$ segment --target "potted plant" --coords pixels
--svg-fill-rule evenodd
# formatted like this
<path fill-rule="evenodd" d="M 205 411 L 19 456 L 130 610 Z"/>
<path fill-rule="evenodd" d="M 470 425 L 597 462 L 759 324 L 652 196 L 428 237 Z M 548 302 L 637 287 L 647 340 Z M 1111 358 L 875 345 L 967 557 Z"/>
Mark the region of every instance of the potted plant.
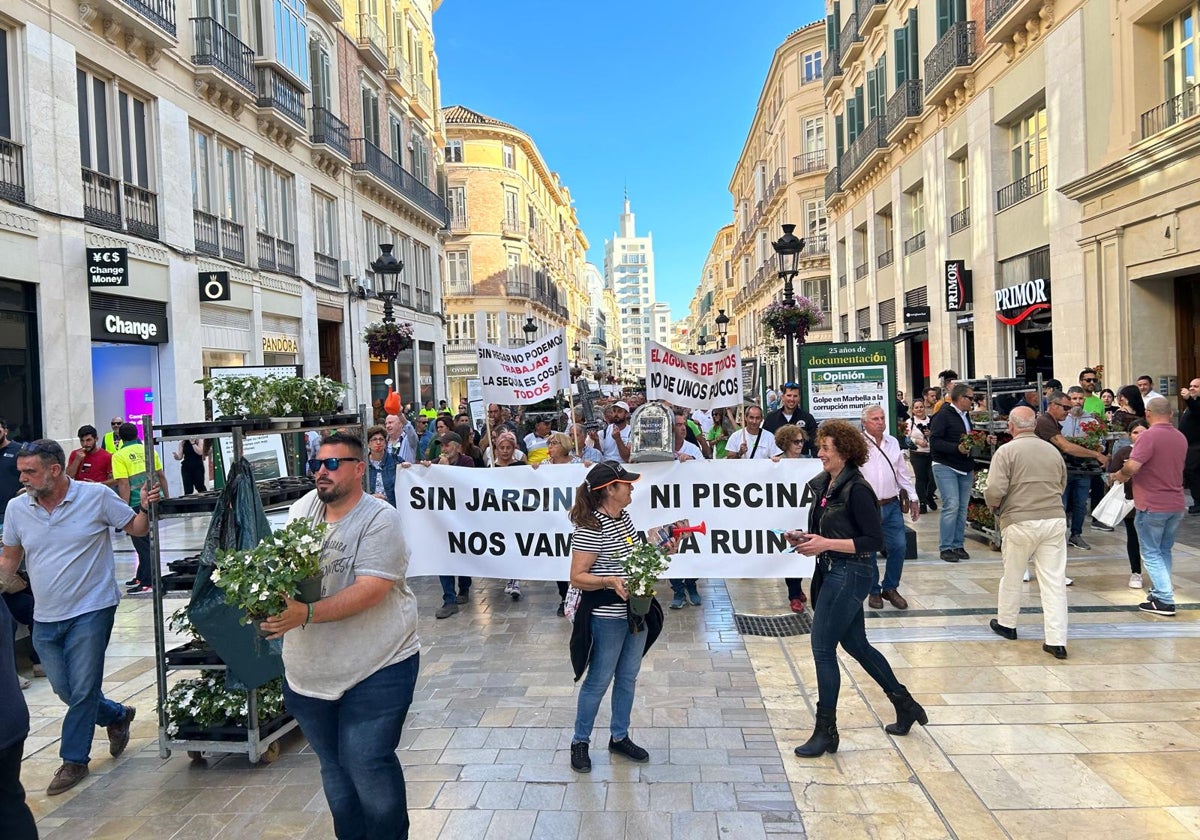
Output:
<path fill-rule="evenodd" d="M 186 638 L 185 643 L 166 652 L 166 657 L 169 663 L 177 665 L 220 664 L 220 658 L 209 646 L 196 630 L 190 619 L 187 605 L 183 605 L 167 618 L 167 630 Z"/>
<path fill-rule="evenodd" d="M 640 542 L 623 560 L 629 607 L 632 614 L 642 616 L 649 612 L 655 591 L 654 587 L 657 580 L 670 564 L 669 556 L 660 548 L 648 542 Z"/>
<path fill-rule="evenodd" d="M 191 739 L 227 740 L 243 737 L 249 723 L 248 696 L 244 689 L 231 688 L 226 683 L 226 671 L 210 670 L 195 678 L 178 681 L 168 692 L 161 705 L 167 720 L 167 732 L 169 736 Z M 257 711 L 259 720 L 268 731 L 284 713 L 282 690 L 282 678 L 277 678 L 257 689 Z"/>
<path fill-rule="evenodd" d="M 808 297 L 800 296 L 790 305 L 782 301 L 773 301 L 762 311 L 761 324 L 777 338 L 784 339 L 794 336 L 800 344 L 805 342 L 808 332 L 824 323 L 824 314 L 818 305 Z"/>
<path fill-rule="evenodd" d="M 320 598 L 320 558 L 327 524 L 300 519 L 293 521 L 249 550 L 227 550 L 219 552 L 211 580 L 224 592 L 226 603 L 243 612 L 242 623 L 256 625 L 286 608 L 285 594 L 311 599 L 307 604 Z M 300 588 L 303 581 L 308 581 L 302 595 Z"/>
<path fill-rule="evenodd" d="M 988 435 L 984 430 L 974 429 L 960 436 L 959 443 L 959 448 L 964 454 L 968 454 L 974 457 L 979 457 L 986 454 L 988 445 L 987 439 Z"/>
<path fill-rule="evenodd" d="M 413 343 L 413 325 L 409 322 L 397 322 L 381 321 L 370 324 L 364 329 L 363 338 L 367 345 L 371 356 L 392 361 L 402 352 L 410 348 Z"/>
<path fill-rule="evenodd" d="M 318 376 L 302 380 L 303 390 L 301 401 L 301 412 L 308 421 L 324 422 L 325 418 L 336 414 L 345 398 L 345 385 L 327 377 Z"/>
<path fill-rule="evenodd" d="M 204 387 L 206 397 L 212 402 L 214 418 L 233 418 L 240 419 L 269 417 L 272 406 L 271 388 L 264 377 L 232 375 L 232 376 L 206 377 L 196 382 Z"/>

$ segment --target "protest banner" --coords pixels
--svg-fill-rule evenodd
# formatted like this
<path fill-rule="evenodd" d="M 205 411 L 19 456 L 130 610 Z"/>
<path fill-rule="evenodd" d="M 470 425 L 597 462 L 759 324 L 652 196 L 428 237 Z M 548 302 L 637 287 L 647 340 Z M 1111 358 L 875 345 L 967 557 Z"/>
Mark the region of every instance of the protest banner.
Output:
<path fill-rule="evenodd" d="M 571 386 L 563 329 L 558 329 L 544 337 L 520 348 L 505 348 L 481 343 L 477 344 L 478 367 L 484 402 L 506 405 L 525 405 L 539 402 Z"/>
<path fill-rule="evenodd" d="M 408 576 L 447 574 L 532 580 L 565 580 L 569 577 L 571 524 L 567 515 L 588 469 L 585 465 L 542 465 L 538 468 L 488 470 L 438 466 L 397 469 L 396 496 L 410 555 Z M 685 535 L 664 577 L 735 578 L 810 577 L 813 570 L 813 559 L 789 552 L 780 530 L 806 528 L 811 497 L 805 485 L 822 469 L 814 459 L 786 459 L 777 463 L 766 460 L 665 462 L 634 465 L 643 478 L 635 484 L 629 514 L 642 532 L 666 522 L 688 519 L 694 527 L 704 523 L 706 533 Z"/>
<path fill-rule="evenodd" d="M 818 421 L 831 418 L 838 418 L 860 423 L 862 410 L 870 405 L 879 404 L 885 413 L 886 429 L 895 431 L 895 346 L 891 341 L 868 342 L 804 344 L 801 348 L 799 366 L 803 402 Z"/>
<path fill-rule="evenodd" d="M 647 341 L 646 400 L 665 400 L 674 405 L 696 409 L 739 405 L 742 399 L 742 388 L 740 348 L 736 346 L 714 353 L 694 356 L 681 354 L 653 341 Z"/>

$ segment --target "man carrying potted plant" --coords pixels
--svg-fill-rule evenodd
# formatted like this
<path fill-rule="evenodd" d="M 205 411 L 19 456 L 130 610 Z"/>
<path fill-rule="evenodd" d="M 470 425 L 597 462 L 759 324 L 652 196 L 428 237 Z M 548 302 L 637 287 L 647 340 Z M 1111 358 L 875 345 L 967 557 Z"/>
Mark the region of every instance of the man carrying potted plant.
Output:
<path fill-rule="evenodd" d="M 404 775 L 396 751 L 414 692 L 419 664 L 416 599 L 406 581 L 409 554 L 397 510 L 363 491 L 364 451 L 360 438 L 341 432 L 327 436 L 318 453 L 315 489 L 291 506 L 290 518 L 325 522 L 328 528 L 322 549 L 323 599 L 308 605 L 285 596 L 286 608 L 260 625 L 273 638 L 284 638 L 285 702 L 320 759 L 324 792 L 332 814 L 337 838 L 409 838 L 409 823 Z"/>

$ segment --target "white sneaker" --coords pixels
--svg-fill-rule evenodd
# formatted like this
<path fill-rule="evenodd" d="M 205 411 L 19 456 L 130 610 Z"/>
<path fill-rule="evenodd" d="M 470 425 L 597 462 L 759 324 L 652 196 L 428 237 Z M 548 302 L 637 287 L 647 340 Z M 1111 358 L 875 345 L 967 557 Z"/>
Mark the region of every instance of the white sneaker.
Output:
<path fill-rule="evenodd" d="M 520 580 L 510 580 L 506 589 L 506 593 L 509 594 L 513 601 L 519 601 L 521 598 Z"/>
<path fill-rule="evenodd" d="M 1065 586 L 1072 586 L 1074 582 L 1072 578 L 1066 577 L 1065 580 Z"/>
<path fill-rule="evenodd" d="M 504 595 L 512 595 L 514 581 L 512 580 L 508 580 L 504 588 Z"/>
<path fill-rule="evenodd" d="M 1132 589 L 1143 589 L 1143 581 L 1141 573 L 1132 573 L 1129 579 L 1128 587 Z"/>
<path fill-rule="evenodd" d="M 1023 582 L 1030 582 L 1031 578 L 1030 572 L 1028 568 L 1024 571 L 1023 579 L 1022 577 Z"/>

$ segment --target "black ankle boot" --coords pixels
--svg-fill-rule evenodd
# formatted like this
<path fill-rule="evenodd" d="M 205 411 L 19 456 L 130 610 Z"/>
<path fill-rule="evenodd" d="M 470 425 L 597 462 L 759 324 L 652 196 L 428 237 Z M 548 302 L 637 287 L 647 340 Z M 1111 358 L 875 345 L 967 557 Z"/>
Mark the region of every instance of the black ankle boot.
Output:
<path fill-rule="evenodd" d="M 928 715 L 921 705 L 911 696 L 906 688 L 901 686 L 899 691 L 887 695 L 895 707 L 897 718 L 896 722 L 885 726 L 885 731 L 890 734 L 903 736 L 909 732 L 913 723 L 918 723 L 922 726 L 926 726 L 928 722 Z"/>
<path fill-rule="evenodd" d="M 827 752 L 836 753 L 840 742 L 840 738 L 836 726 L 836 710 L 823 708 L 818 705 L 813 735 L 805 744 L 795 748 L 795 755 L 802 757 L 817 757 Z"/>

